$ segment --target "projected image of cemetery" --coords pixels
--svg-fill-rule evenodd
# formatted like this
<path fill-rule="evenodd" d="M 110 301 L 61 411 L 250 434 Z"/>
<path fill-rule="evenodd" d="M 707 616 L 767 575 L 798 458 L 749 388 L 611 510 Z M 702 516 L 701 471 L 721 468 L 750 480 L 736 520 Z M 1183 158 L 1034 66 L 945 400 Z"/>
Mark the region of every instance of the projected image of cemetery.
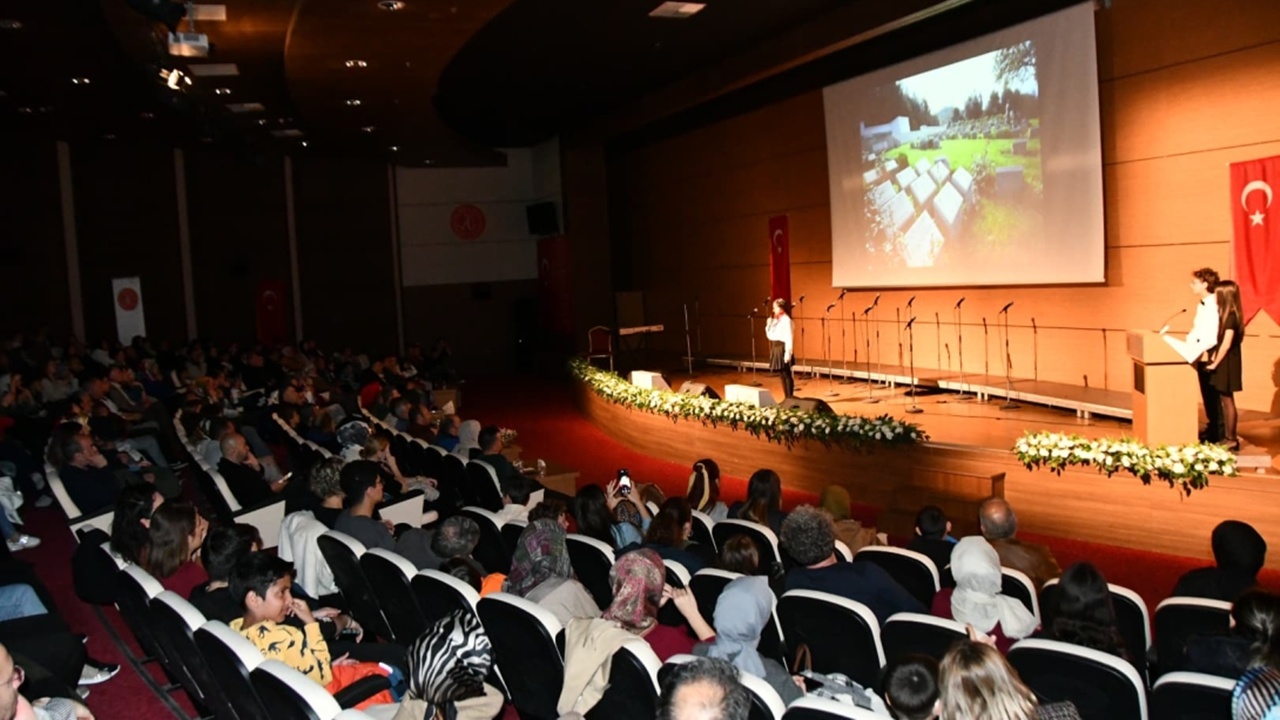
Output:
<path fill-rule="evenodd" d="M 1026 42 L 878 87 L 865 112 L 861 130 L 865 208 L 868 218 L 867 250 L 906 267 L 945 266 L 951 258 L 997 259 L 1024 238 L 1040 236 L 1043 192 L 1040 149 L 1039 99 L 1034 45 Z"/>

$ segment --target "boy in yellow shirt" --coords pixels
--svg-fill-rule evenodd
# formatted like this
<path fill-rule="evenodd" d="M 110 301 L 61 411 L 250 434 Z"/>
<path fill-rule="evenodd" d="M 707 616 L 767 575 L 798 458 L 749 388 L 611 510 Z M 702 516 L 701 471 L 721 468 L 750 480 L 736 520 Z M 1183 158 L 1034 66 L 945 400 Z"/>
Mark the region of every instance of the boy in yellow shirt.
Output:
<path fill-rule="evenodd" d="M 253 553 L 238 561 L 229 578 L 229 588 L 234 598 L 240 599 L 244 608 L 244 616 L 231 622 L 229 627 L 247 638 L 269 659 L 278 660 L 301 672 L 322 686 L 327 686 L 334 678 L 330 650 L 321 632 L 320 626 L 306 603 L 292 597 L 293 566 L 288 562 L 264 553 Z M 290 614 L 305 623 L 301 630 L 283 623 Z"/>

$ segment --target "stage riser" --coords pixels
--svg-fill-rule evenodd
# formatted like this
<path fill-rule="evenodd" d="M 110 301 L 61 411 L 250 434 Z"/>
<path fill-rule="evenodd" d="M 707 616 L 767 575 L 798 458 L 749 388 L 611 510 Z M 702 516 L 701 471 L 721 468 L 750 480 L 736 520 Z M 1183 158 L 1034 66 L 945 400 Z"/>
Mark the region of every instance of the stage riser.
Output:
<path fill-rule="evenodd" d="M 790 448 L 740 432 L 628 410 L 600 398 L 580 384 L 576 388 L 578 406 L 586 417 L 617 440 L 640 452 L 689 466 L 702 457 L 714 457 L 725 474 L 746 478 L 759 467 L 777 470 L 786 488 L 816 494 L 833 482 L 848 488 L 855 502 L 881 508 L 880 529 L 897 535 L 909 535 L 915 512 L 925 502 L 943 506 L 960 534 L 976 532 L 976 505 L 986 496 L 1002 493 L 1015 507 L 1021 526 L 1028 532 L 1211 560 L 1209 537 L 1214 526 L 1224 518 L 1248 521 L 1274 544 L 1280 536 L 1280 481 L 1262 476 L 1212 479 L 1210 487 L 1187 497 L 1163 484 L 1145 485 L 1127 474 L 1108 477 L 1089 470 L 1068 471 L 1059 476 L 1047 471 L 1027 471 L 1011 452 L 960 446 L 925 445 L 907 448 L 883 448 L 866 452 L 828 448 L 812 441 Z M 1268 554 L 1268 566 L 1280 568 L 1280 550 Z"/>

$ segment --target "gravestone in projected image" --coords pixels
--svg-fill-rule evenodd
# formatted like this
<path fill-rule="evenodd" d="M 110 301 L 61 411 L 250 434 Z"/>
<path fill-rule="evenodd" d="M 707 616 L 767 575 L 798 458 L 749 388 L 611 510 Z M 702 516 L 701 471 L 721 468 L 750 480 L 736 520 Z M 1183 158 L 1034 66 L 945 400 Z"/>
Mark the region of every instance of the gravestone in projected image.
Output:
<path fill-rule="evenodd" d="M 1017 253 L 1017 241 L 1041 236 L 1043 194 L 1038 85 L 1035 44 L 1026 41 L 880 86 L 860 125 L 864 207 L 876 230 L 866 246 L 908 267 L 930 267 L 948 262 L 948 252 L 998 260 L 1005 254 Z"/>

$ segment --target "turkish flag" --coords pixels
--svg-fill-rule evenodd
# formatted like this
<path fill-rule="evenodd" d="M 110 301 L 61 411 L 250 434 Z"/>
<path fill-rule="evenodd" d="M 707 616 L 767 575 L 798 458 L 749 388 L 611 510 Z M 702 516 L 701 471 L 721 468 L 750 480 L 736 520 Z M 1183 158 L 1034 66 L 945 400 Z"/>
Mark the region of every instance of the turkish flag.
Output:
<path fill-rule="evenodd" d="M 1260 310 L 1264 310 L 1275 320 L 1280 322 L 1280 205 L 1273 206 L 1274 188 L 1280 187 L 1280 156 L 1231 164 L 1230 168 L 1231 178 L 1231 209 L 1234 230 L 1233 243 L 1234 270 L 1240 290 L 1245 324 Z"/>
<path fill-rule="evenodd" d="M 789 227 L 788 216 L 780 215 L 768 218 L 768 226 L 770 242 L 770 294 L 772 299 L 782 298 L 790 304 L 791 287 L 790 282 L 789 249 Z"/>
<path fill-rule="evenodd" d="M 287 338 L 285 285 L 280 279 L 263 280 L 258 284 L 255 307 L 257 336 L 260 343 L 267 345 L 276 345 L 284 342 Z"/>

